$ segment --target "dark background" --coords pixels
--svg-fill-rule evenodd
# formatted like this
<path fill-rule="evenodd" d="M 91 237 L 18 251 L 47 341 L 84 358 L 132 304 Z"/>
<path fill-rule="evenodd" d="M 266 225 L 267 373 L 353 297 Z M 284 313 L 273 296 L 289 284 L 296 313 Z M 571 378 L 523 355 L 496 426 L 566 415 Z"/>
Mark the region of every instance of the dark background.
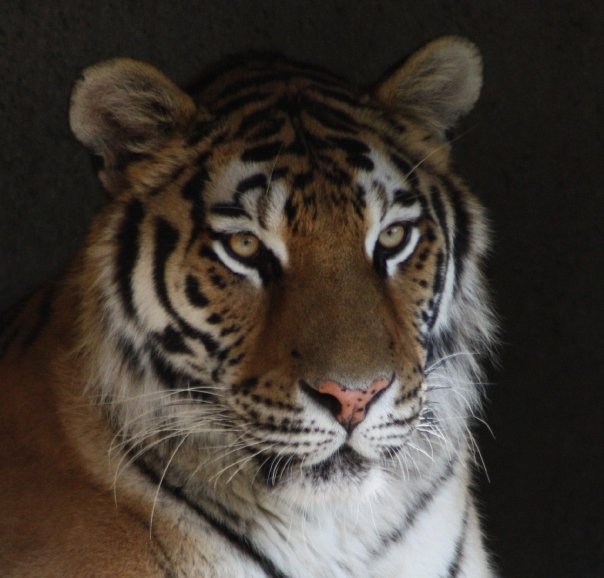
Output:
<path fill-rule="evenodd" d="M 103 198 L 85 153 L 70 136 L 66 117 L 71 84 L 83 67 L 112 56 L 127 55 L 153 63 L 182 85 L 194 80 L 203 68 L 228 54 L 253 49 L 279 50 L 294 58 L 315 62 L 362 83 L 376 79 L 386 68 L 428 40 L 444 34 L 462 34 L 479 44 L 485 59 L 485 82 L 481 101 L 461 129 L 470 129 L 456 144 L 456 157 L 461 171 L 490 210 L 495 240 L 489 273 L 503 327 L 500 367 L 490 368 L 491 391 L 487 414 L 496 439 L 483 429 L 478 432 L 490 479 L 478 476 L 489 540 L 503 575 L 510 578 L 604 577 L 603 495 L 603 309 L 599 298 L 603 292 L 604 90 L 604 4 L 600 1 L 372 0 L 138 1 L 0 0 L 1 167 L 0 198 L 0 308 L 9 305 L 61 269 L 81 241 L 88 224 Z"/>

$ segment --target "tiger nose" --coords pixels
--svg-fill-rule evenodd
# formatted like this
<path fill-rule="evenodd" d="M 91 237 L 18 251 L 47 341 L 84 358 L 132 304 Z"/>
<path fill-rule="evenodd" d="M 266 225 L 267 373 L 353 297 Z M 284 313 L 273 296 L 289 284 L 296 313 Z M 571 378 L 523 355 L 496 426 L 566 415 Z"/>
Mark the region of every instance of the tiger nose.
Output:
<path fill-rule="evenodd" d="M 368 405 L 376 396 L 390 385 L 390 380 L 384 377 L 380 377 L 373 380 L 370 386 L 366 389 L 350 389 L 343 385 L 333 380 L 326 380 L 319 384 L 318 391 L 322 394 L 333 397 L 339 404 L 339 408 L 335 409 L 332 404 L 332 410 L 337 420 L 345 427 L 350 430 L 365 418 Z"/>

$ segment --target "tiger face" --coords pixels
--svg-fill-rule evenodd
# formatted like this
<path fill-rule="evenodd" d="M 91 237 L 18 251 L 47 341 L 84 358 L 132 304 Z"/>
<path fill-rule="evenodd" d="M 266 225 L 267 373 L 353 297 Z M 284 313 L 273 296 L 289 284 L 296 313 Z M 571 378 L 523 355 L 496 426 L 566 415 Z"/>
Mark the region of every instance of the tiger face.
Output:
<path fill-rule="evenodd" d="M 106 403 L 118 439 L 129 456 L 151 468 L 159 462 L 167 483 L 181 485 L 196 477 L 218 483 L 242 480 L 275 488 L 305 485 L 339 490 L 393 476 L 421 476 L 424 464 L 451 450 L 464 428 L 451 417 L 469 413 L 478 395 L 464 392 L 461 401 L 436 372 L 442 360 L 484 339 L 487 323 L 478 265 L 485 246 L 482 209 L 451 170 L 444 131 L 473 106 L 480 88 L 480 61 L 473 46 L 456 38 L 431 43 L 371 91 L 356 91 L 328 73 L 284 61 L 260 61 L 234 67 L 208 81 L 195 102 L 149 65 L 119 59 L 87 70 L 74 92 L 70 121 L 77 137 L 104 161 L 99 177 L 113 198 L 95 222 L 85 252 L 82 280 L 88 298 L 80 322 L 88 330 L 80 353 L 91 359 L 90 392 Z M 472 374 L 455 366 L 456 376 Z"/>

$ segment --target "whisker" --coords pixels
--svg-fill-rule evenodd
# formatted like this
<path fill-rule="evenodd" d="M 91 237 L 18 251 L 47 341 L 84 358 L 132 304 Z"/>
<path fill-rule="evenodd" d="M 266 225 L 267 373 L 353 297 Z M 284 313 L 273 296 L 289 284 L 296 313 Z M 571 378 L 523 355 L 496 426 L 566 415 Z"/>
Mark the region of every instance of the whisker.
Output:
<path fill-rule="evenodd" d="M 154 515 L 158 498 L 162 483 L 165 478 L 167 472 L 173 460 L 177 453 L 188 438 L 188 434 L 182 437 L 182 440 L 178 444 L 172 453 L 163 470 L 162 474 L 158 483 L 154 498 L 151 512 L 150 517 L 149 525 L 150 539 L 154 538 L 153 537 L 152 531 Z"/>
<path fill-rule="evenodd" d="M 436 147 L 426 155 L 419 161 L 402 177 L 406 180 L 426 161 L 432 156 L 445 148 L 448 148 L 450 145 L 464 137 L 475 128 L 470 126 L 469 128 L 453 138 Z"/>

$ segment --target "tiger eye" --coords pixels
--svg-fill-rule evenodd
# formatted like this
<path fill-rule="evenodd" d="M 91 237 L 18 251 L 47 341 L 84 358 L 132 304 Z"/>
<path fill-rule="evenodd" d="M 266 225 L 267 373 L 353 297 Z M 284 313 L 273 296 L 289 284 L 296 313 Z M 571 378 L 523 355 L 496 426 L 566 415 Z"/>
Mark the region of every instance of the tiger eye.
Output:
<path fill-rule="evenodd" d="M 228 241 L 229 247 L 234 254 L 242 258 L 250 258 L 257 254 L 261 245 L 259 239 L 251 233 L 241 233 L 239 234 L 235 234 L 230 236 Z"/>
<path fill-rule="evenodd" d="M 406 231 L 405 227 L 401 224 L 393 224 L 382 231 L 378 237 L 378 241 L 381 246 L 386 249 L 391 249 L 395 248 L 404 240 Z"/>

